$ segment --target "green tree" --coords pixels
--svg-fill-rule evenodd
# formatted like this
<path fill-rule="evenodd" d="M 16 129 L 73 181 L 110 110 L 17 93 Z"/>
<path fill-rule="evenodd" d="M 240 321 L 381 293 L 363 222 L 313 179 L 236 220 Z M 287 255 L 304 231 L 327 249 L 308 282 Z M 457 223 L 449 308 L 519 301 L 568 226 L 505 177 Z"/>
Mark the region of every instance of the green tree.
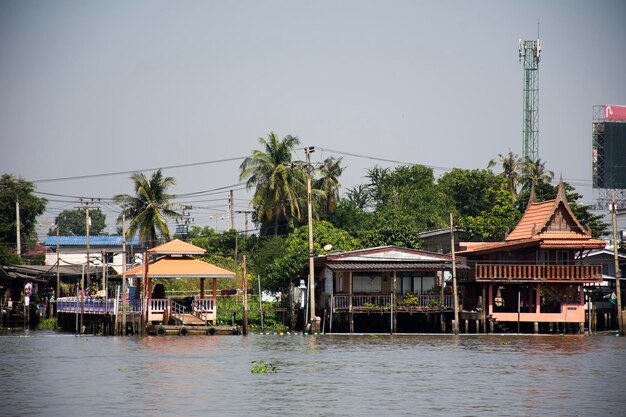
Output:
<path fill-rule="evenodd" d="M 255 212 L 254 218 L 261 224 L 262 235 L 271 230 L 275 236 L 295 227 L 301 219 L 301 212 L 300 203 L 306 192 L 305 176 L 302 170 L 291 167 L 293 149 L 300 143 L 298 138 L 288 135 L 280 141 L 275 133 L 271 132 L 266 139 L 259 137 L 259 143 L 264 146 L 264 150 L 254 150 L 251 156 L 246 158 L 240 166 L 240 180 L 246 179 L 247 189 L 255 188 L 252 202 Z M 285 223 L 279 225 L 279 221 Z"/>
<path fill-rule="evenodd" d="M 86 216 L 85 209 L 83 208 L 77 210 L 63 210 L 55 219 L 55 223 L 56 227 L 49 229 L 48 236 L 55 236 L 58 228 L 59 230 L 59 234 L 65 236 L 71 235 L 78 236 L 86 236 Z M 100 235 L 106 227 L 106 215 L 98 208 L 90 209 L 91 226 L 90 224 L 90 235 Z"/>
<path fill-rule="evenodd" d="M 338 158 L 330 157 L 325 159 L 323 164 L 319 169 L 320 178 L 315 181 L 314 187 L 322 192 L 324 203 L 323 207 L 325 214 L 335 213 L 339 199 L 339 189 L 340 185 L 339 181 L 339 177 L 346 168 L 341 166 L 342 157 Z"/>
<path fill-rule="evenodd" d="M 17 244 L 17 227 L 16 202 L 19 198 L 20 218 L 20 232 L 21 244 L 24 249 L 28 249 L 37 243 L 36 221 L 37 217 L 44 213 L 47 202 L 47 199 L 38 197 L 34 194 L 35 188 L 34 184 L 22 178 L 17 178 L 9 174 L 3 174 L 0 178 L 0 245 L 7 247 L 16 248 Z M 0 262 L 4 259 L 10 259 L 5 256 L 0 256 Z"/>
<path fill-rule="evenodd" d="M 296 282 L 296 278 L 300 276 L 300 272 L 306 268 L 308 256 L 308 230 L 307 226 L 301 226 L 295 230 L 287 237 L 284 247 L 284 255 L 278 258 L 263 271 L 262 276 L 263 287 L 272 290 L 283 290 L 287 288 L 290 282 Z M 344 251 L 353 250 L 359 247 L 359 242 L 345 231 L 335 228 L 330 222 L 324 221 L 314 222 L 313 230 L 314 242 L 314 253 L 319 254 L 324 253 L 324 246 L 331 245 L 334 251 Z"/>
<path fill-rule="evenodd" d="M 393 171 L 376 167 L 370 170 L 367 177 L 371 180 L 369 186 L 375 211 L 375 219 L 378 224 L 399 225 L 411 231 L 418 232 L 446 226 L 449 211 L 445 203 L 444 197 L 436 187 L 432 169 L 421 165 L 396 167 Z"/>
<path fill-rule="evenodd" d="M 526 191 L 530 190 L 532 183 L 537 187 L 545 183 L 550 183 L 554 177 L 554 173 L 551 171 L 546 169 L 545 162 L 538 159 L 534 161 L 527 160 L 522 162 L 521 168 L 522 190 Z"/>
<path fill-rule="evenodd" d="M 501 175 L 507 180 L 503 184 L 504 189 L 509 193 L 513 202 L 515 202 L 517 198 L 521 169 L 521 160 L 518 155 L 509 150 L 509 153 L 504 155 L 498 153 L 498 160 L 492 159 L 488 165 L 488 169 L 492 168 L 493 166 L 500 165 L 502 169 Z"/>
<path fill-rule="evenodd" d="M 481 169 L 468 170 L 455 168 L 445 174 L 438 180 L 438 187 L 440 191 L 451 203 L 460 217 L 471 216 L 476 216 L 490 208 L 493 204 L 492 195 L 488 191 L 493 188 L 502 188 L 503 181 L 501 177 L 495 176 L 491 170 Z"/>
<path fill-rule="evenodd" d="M 470 240 L 487 241 L 502 241 L 507 233 L 514 229 L 521 216 L 521 212 L 516 208 L 511 199 L 509 191 L 496 186 L 488 188 L 485 193 L 488 199 L 492 202 L 491 206 L 473 215 L 464 216 L 457 222 L 461 228 L 468 232 Z"/>
<path fill-rule="evenodd" d="M 134 184 L 135 195 L 121 194 L 114 196 L 114 201 L 121 204 L 123 212 L 130 222 L 126 237 L 131 237 L 138 233 L 140 238 L 149 247 L 153 247 L 159 242 L 159 238 L 169 241 L 170 235 L 166 217 L 174 218 L 181 215 L 173 210 L 170 200 L 173 196 L 167 193 L 168 187 L 175 184 L 175 179 L 171 177 L 164 177 L 160 168 L 149 179 L 144 173 L 133 173 L 130 177 Z M 122 220 L 120 215 L 118 221 Z"/>

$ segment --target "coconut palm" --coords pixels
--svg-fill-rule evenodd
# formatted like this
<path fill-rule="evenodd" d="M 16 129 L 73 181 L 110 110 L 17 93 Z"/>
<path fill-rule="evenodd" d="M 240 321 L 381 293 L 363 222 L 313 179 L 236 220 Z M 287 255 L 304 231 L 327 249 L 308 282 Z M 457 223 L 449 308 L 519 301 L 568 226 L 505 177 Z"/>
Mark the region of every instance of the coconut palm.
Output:
<path fill-rule="evenodd" d="M 335 212 L 339 198 L 339 188 L 340 184 L 338 178 L 345 169 L 341 164 L 343 157 L 336 158 L 330 157 L 325 159 L 323 165 L 318 170 L 321 176 L 320 178 L 315 181 L 314 187 L 322 192 L 322 194 L 324 201 L 325 210 L 327 214 Z"/>
<path fill-rule="evenodd" d="M 513 202 L 517 199 L 519 179 L 520 179 L 520 173 L 522 164 L 519 156 L 511 151 L 506 155 L 498 154 L 498 160 L 493 159 L 489 162 L 488 167 L 489 169 L 499 164 L 502 168 L 502 173 L 506 181 L 504 184 L 505 188 L 504 189 L 510 193 Z"/>
<path fill-rule="evenodd" d="M 254 150 L 251 156 L 247 157 L 240 165 L 240 180 L 247 179 L 246 185 L 247 189 L 256 188 L 252 199 L 252 204 L 256 212 L 256 218 L 259 223 L 267 223 L 273 222 L 274 235 L 278 234 L 280 218 L 286 222 L 289 228 L 293 228 L 301 218 L 300 199 L 305 193 L 305 182 L 303 170 L 293 169 L 290 165 L 292 161 L 292 150 L 300 143 L 299 138 L 289 135 L 280 141 L 275 133 L 271 132 L 267 138 L 259 138 L 259 143 L 264 146 L 264 150 Z"/>
<path fill-rule="evenodd" d="M 138 233 L 141 240 L 145 242 L 148 247 L 153 247 L 158 243 L 159 236 L 165 240 L 170 238 L 167 217 L 176 217 L 181 215 L 172 209 L 172 205 L 169 200 L 173 197 L 166 192 L 168 187 L 175 184 L 175 179 L 171 177 L 164 177 L 160 168 L 149 179 L 144 173 L 133 173 L 130 177 L 134 183 L 135 195 L 120 194 L 113 197 L 115 202 L 121 204 L 124 215 L 131 221 L 127 233 L 127 237 L 133 236 Z M 117 221 L 122 221 L 120 216 Z"/>
<path fill-rule="evenodd" d="M 544 160 L 543 162 L 540 158 L 534 161 L 530 160 L 522 162 L 521 169 L 522 176 L 523 190 L 529 190 L 532 184 L 539 185 L 545 183 L 550 183 L 554 176 L 553 172 L 546 169 Z"/>

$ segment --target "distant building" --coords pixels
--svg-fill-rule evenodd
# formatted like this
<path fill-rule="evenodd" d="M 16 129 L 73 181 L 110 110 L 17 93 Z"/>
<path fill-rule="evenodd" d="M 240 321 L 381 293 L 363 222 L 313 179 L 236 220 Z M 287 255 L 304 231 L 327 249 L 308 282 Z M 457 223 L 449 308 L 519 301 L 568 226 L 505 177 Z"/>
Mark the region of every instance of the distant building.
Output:
<path fill-rule="evenodd" d="M 60 265 L 82 265 L 86 263 L 87 257 L 87 241 L 86 236 L 48 236 L 43 245 L 53 250 L 46 252 L 45 265 L 55 265 L 57 261 L 57 255 L 56 250 L 58 244 Z M 122 236 L 89 236 L 89 257 L 92 266 L 101 266 L 104 262 L 118 273 L 122 273 L 122 263 L 123 259 L 122 250 Z M 136 236 L 126 242 L 126 262 L 128 267 L 141 262 L 141 250 L 139 247 L 139 238 Z"/>

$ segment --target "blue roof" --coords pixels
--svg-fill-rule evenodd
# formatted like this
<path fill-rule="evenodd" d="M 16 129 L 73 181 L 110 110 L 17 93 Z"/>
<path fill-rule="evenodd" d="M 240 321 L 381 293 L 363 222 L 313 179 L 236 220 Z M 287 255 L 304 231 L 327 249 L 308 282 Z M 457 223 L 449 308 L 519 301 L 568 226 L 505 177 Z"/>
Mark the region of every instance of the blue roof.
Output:
<path fill-rule="evenodd" d="M 122 237 L 120 234 L 115 236 L 90 236 L 89 240 L 90 246 L 122 246 Z M 58 244 L 61 246 L 86 246 L 86 236 L 58 236 Z M 55 247 L 57 244 L 57 236 L 48 236 L 43 244 L 46 246 Z M 126 242 L 128 245 L 139 245 L 139 238 L 136 236 Z"/>

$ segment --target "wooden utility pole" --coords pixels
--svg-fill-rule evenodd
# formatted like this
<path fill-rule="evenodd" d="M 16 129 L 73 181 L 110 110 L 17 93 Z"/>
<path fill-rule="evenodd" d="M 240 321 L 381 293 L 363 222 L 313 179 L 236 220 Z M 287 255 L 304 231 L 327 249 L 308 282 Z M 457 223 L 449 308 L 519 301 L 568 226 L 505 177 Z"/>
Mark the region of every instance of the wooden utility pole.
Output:
<path fill-rule="evenodd" d="M 126 336 L 126 298 L 127 282 L 126 271 L 127 267 L 126 262 L 126 241 L 125 218 L 125 214 L 122 214 L 122 251 L 123 255 L 122 264 L 122 309 L 121 328 L 122 336 Z"/>
<path fill-rule="evenodd" d="M 86 203 L 85 207 L 86 219 L 86 253 L 87 275 L 87 287 L 89 287 L 90 281 L 90 229 L 90 225 L 91 221 L 89 213 L 89 203 Z"/>
<path fill-rule="evenodd" d="M 81 301 L 80 322 L 79 334 L 83 334 L 84 324 L 84 312 L 85 294 L 84 290 L 85 284 L 85 265 L 82 265 L 81 276 L 81 283 L 80 287 L 81 287 L 80 295 Z"/>
<path fill-rule="evenodd" d="M 311 173 L 310 154 L 314 151 L 314 147 L 310 146 L 310 147 L 305 148 L 306 160 L 306 165 L 305 169 L 307 181 L 307 200 L 308 222 L 308 239 L 309 261 L 309 283 L 310 307 L 311 333 L 315 333 L 319 331 L 319 325 L 315 310 L 315 287 L 314 264 L 313 230 L 312 215 L 312 202 L 311 179 Z"/>
<path fill-rule="evenodd" d="M 60 296 L 60 253 L 59 230 L 59 226 L 57 223 L 56 238 L 56 251 L 57 255 L 56 276 L 56 289 L 55 296 L 57 303 Z M 58 328 L 58 320 L 55 324 L 55 328 Z M 58 307 L 56 315 L 58 318 Z"/>
<path fill-rule="evenodd" d="M 616 297 L 617 295 L 616 303 L 618 318 L 618 330 L 620 335 L 624 335 L 624 328 L 621 297 L 621 285 L 620 281 L 621 277 L 621 272 L 619 266 L 618 249 L 617 226 L 617 206 L 615 200 L 615 192 L 612 193 L 611 204 L 612 217 L 613 235 L 614 263 L 615 270 L 616 290 Z"/>
<path fill-rule="evenodd" d="M 457 287 L 456 267 L 455 250 L 455 244 L 453 222 L 453 216 L 450 212 L 450 223 L 451 245 L 452 267 L 453 292 L 454 300 L 454 318 L 453 333 L 457 336 L 459 333 L 459 311 Z"/>
<path fill-rule="evenodd" d="M 242 260 L 242 278 L 243 300 L 243 335 L 248 335 L 248 297 L 247 280 L 246 259 L 246 255 L 243 255 Z"/>
<path fill-rule="evenodd" d="M 229 201 L 230 209 L 231 225 L 231 229 L 235 230 L 234 208 L 234 191 L 232 190 L 230 190 L 230 194 Z"/>
<path fill-rule="evenodd" d="M 21 226 L 20 215 L 19 196 L 17 196 L 16 199 L 16 246 L 17 256 L 21 258 Z"/>

